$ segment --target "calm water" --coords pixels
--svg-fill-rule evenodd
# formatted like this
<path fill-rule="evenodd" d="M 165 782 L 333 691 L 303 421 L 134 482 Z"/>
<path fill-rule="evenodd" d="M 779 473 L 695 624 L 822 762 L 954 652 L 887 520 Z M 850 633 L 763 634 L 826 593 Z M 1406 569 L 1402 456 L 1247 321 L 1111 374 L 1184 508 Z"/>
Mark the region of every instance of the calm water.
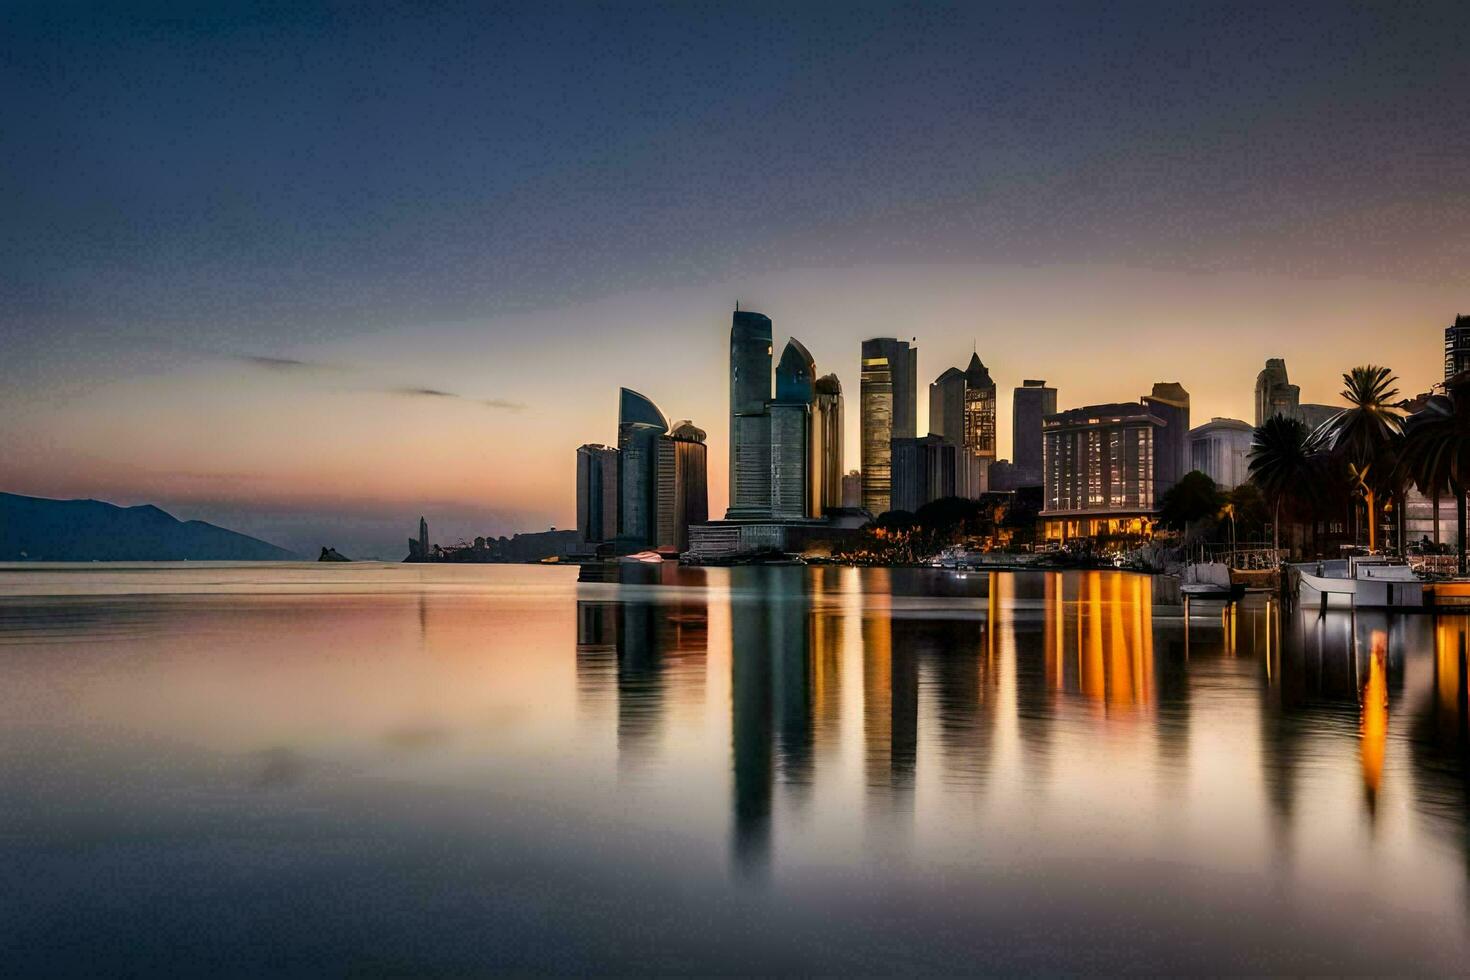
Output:
<path fill-rule="evenodd" d="M 0 949 L 7 972 L 290 972 L 1044 970 L 1462 972 L 1470 946 L 1465 618 L 1286 615 L 1260 601 L 1231 618 L 1197 609 L 1187 624 L 1169 582 L 1119 573 L 987 575 L 823 568 L 612 570 L 610 581 L 579 582 L 576 568 L 191 565 L 0 571 Z"/>

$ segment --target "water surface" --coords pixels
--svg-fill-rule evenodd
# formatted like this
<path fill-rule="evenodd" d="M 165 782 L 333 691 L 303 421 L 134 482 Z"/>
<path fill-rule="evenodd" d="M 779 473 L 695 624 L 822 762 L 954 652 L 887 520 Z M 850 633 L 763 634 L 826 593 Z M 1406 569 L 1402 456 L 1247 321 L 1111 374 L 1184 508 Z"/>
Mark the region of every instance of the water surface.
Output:
<path fill-rule="evenodd" d="M 349 565 L 3 567 L 0 586 L 0 950 L 10 971 L 292 972 L 1122 970 L 1461 972 L 1470 944 L 1465 618 L 1292 613 L 1255 598 L 1233 616 L 1197 606 L 1187 623 L 1170 581 L 1121 573 L 957 575 L 938 571 L 824 568 L 685 569 L 572 567 Z"/>

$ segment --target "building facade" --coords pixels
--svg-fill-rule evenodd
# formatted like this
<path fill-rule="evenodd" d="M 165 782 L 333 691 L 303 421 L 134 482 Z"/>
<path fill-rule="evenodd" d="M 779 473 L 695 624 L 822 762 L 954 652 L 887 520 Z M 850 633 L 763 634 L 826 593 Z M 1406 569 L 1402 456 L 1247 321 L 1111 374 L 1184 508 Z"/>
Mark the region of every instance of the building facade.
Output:
<path fill-rule="evenodd" d="M 589 544 L 596 544 L 611 540 L 616 536 L 618 523 L 618 451 L 613 447 L 596 444 L 586 444 L 577 449 L 577 475 L 576 510 L 577 530 L 582 540 Z"/>
<path fill-rule="evenodd" d="M 620 391 L 618 435 L 619 467 L 619 503 L 618 536 L 620 544 L 625 549 L 651 548 L 658 544 L 658 513 L 660 490 L 658 475 L 662 438 L 669 431 L 666 418 L 653 402 L 638 392 L 623 387 Z"/>
<path fill-rule="evenodd" d="M 890 509 L 892 441 L 897 438 L 913 438 L 916 434 L 917 398 L 917 349 L 906 342 L 891 338 L 877 338 L 863 341 L 861 351 L 860 402 L 861 468 L 863 485 L 862 506 L 876 516 Z"/>
<path fill-rule="evenodd" d="M 1255 424 L 1258 428 L 1267 419 L 1275 415 L 1280 415 L 1290 418 L 1300 418 L 1300 388 L 1289 382 L 1285 361 L 1280 358 L 1269 358 L 1264 368 L 1258 375 L 1255 387 Z"/>
<path fill-rule="evenodd" d="M 894 439 L 892 446 L 892 479 L 891 510 L 914 512 L 925 504 L 941 498 L 956 495 L 957 471 L 960 467 L 961 448 L 937 434 L 923 437 Z"/>
<path fill-rule="evenodd" d="M 1189 434 L 1189 469 L 1206 473 L 1222 490 L 1229 490 L 1247 481 L 1250 449 L 1253 437 L 1253 426 L 1241 420 L 1217 417 L 1191 430 Z"/>
<path fill-rule="evenodd" d="M 1152 534 L 1161 495 L 1183 475 L 1188 442 L 1188 396 L 1178 384 L 1155 384 L 1153 392 L 1136 403 L 1105 404 L 1069 410 L 1046 417 L 1043 423 L 1043 505 L 1040 515 L 1044 539 L 1055 542 L 1104 536 L 1146 537 Z"/>
<path fill-rule="evenodd" d="M 708 522 L 706 433 L 686 419 L 676 423 L 668 434 L 661 437 L 658 476 L 657 545 L 661 548 L 683 552 L 689 549 L 689 526 Z"/>
<path fill-rule="evenodd" d="M 836 374 L 828 374 L 816 380 L 813 408 L 813 424 L 816 474 L 815 478 L 816 498 L 815 514 L 820 515 L 831 509 L 844 507 L 844 417 L 842 388 Z"/>
<path fill-rule="evenodd" d="M 1470 315 L 1457 315 L 1453 324 L 1445 329 L 1444 358 L 1444 379 L 1448 380 L 1457 374 L 1470 369 Z"/>
<path fill-rule="evenodd" d="M 978 354 L 974 354 L 965 371 L 954 368 L 947 369 L 930 386 L 930 433 L 941 437 L 957 448 L 956 495 L 977 498 L 988 490 L 989 467 L 996 457 L 996 388 Z"/>
<path fill-rule="evenodd" d="M 1042 486 L 1043 446 L 1043 418 L 1057 413 L 1057 389 L 1047 386 L 1044 380 L 1027 380 L 1013 391 L 1013 434 L 1011 482 L 1013 486 Z"/>
<path fill-rule="evenodd" d="M 802 519 L 815 515 L 816 475 L 815 429 L 813 415 L 815 396 L 815 364 L 810 354 L 798 340 L 790 338 L 776 367 L 776 397 L 769 403 L 768 410 L 771 420 L 770 482 L 771 490 L 770 516 L 785 519 Z"/>
<path fill-rule="evenodd" d="M 759 313 L 737 310 L 733 313 L 730 340 L 730 401 L 729 508 L 726 516 L 733 519 L 768 516 L 771 508 L 771 420 L 767 410 L 771 395 L 772 349 L 772 324 L 769 318 Z"/>

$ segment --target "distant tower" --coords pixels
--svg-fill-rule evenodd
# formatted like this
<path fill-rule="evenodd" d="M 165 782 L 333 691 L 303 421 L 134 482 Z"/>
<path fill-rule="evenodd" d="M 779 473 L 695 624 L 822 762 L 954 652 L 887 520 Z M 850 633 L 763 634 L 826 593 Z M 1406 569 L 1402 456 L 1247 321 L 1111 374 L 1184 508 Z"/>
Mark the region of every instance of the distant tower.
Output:
<path fill-rule="evenodd" d="M 421 515 L 419 527 L 419 546 L 420 552 L 426 559 L 429 554 L 429 537 L 428 526 L 425 518 Z"/>
<path fill-rule="evenodd" d="M 1270 357 L 1258 376 L 1255 388 L 1255 424 L 1258 428 L 1269 418 L 1277 414 L 1290 418 L 1300 418 L 1300 390 L 1298 386 L 1290 384 L 1284 359 Z"/>
<path fill-rule="evenodd" d="M 614 447 L 587 443 L 577 449 L 577 530 L 584 543 L 595 544 L 610 540 L 616 535 L 618 515 L 618 452 Z"/>
<path fill-rule="evenodd" d="M 770 512 L 770 419 L 766 406 L 771 397 L 772 321 L 760 313 L 737 310 L 732 317 L 730 348 L 730 401 L 729 518 L 766 517 Z"/>
<path fill-rule="evenodd" d="M 657 545 L 658 471 L 661 437 L 668 432 L 668 424 L 664 415 L 651 400 L 631 389 L 621 388 L 620 394 L 618 434 L 619 466 L 619 503 L 618 536 L 629 547 L 648 548 Z"/>
<path fill-rule="evenodd" d="M 1454 323 L 1445 329 L 1445 352 L 1444 375 L 1446 381 L 1470 367 L 1470 315 L 1457 315 Z"/>
<path fill-rule="evenodd" d="M 897 438 L 913 438 L 916 432 L 917 350 L 907 342 L 891 338 L 877 338 L 863 341 L 861 351 L 860 401 L 861 467 L 863 486 L 862 505 L 876 516 L 890 509 L 892 441 Z"/>
<path fill-rule="evenodd" d="M 814 514 L 819 516 L 828 509 L 843 508 L 844 447 L 843 396 L 840 382 L 835 374 L 827 374 L 815 382 L 815 399 L 813 407 L 814 456 L 816 503 Z"/>
<path fill-rule="evenodd" d="M 930 386 L 930 432 L 957 448 L 954 493 L 975 499 L 988 490 L 989 467 L 996 457 L 995 405 L 996 389 L 988 371 L 975 352 L 965 371 L 954 368 L 947 369 Z"/>
<path fill-rule="evenodd" d="M 708 519 L 706 433 L 686 419 L 675 423 L 669 433 L 660 439 L 658 468 L 657 543 L 660 548 L 671 548 L 680 552 L 688 550 L 690 524 L 704 524 Z"/>
<path fill-rule="evenodd" d="M 1154 383 L 1151 394 L 1140 399 L 1149 408 L 1151 415 L 1164 421 L 1164 430 L 1155 436 L 1153 449 L 1155 478 L 1155 494 L 1158 499 L 1185 475 L 1189 467 L 1190 398 L 1186 390 L 1178 382 Z"/>
<path fill-rule="evenodd" d="M 1057 413 L 1057 389 L 1046 386 L 1045 380 L 1027 380 L 1013 391 L 1013 486 L 1040 486 L 1043 482 L 1043 418 Z"/>
<path fill-rule="evenodd" d="M 814 516 L 813 406 L 815 399 L 815 365 L 812 356 L 796 338 L 790 338 L 776 369 L 776 397 L 769 403 L 770 429 L 770 510 L 772 516 L 785 519 L 798 519 Z"/>

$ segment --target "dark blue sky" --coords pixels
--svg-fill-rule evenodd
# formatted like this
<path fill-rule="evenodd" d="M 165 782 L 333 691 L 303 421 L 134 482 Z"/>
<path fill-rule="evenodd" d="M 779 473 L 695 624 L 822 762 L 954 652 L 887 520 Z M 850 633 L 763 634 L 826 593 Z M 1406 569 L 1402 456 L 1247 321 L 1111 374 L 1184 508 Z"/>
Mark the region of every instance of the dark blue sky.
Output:
<path fill-rule="evenodd" d="M 430 324 L 551 310 L 631 293 L 740 282 L 789 270 L 997 263 L 1034 268 L 1100 263 L 1189 274 L 1247 272 L 1320 281 L 1349 276 L 1441 287 L 1470 270 L 1470 5 L 1024 3 L 1015 5 L 745 4 L 85 4 L 13 2 L 0 11 L 0 214 L 0 332 L 12 366 L 0 407 L 53 383 L 170 370 L 198 355 L 281 355 Z M 546 342 L 565 345 L 599 330 L 584 320 Z"/>

